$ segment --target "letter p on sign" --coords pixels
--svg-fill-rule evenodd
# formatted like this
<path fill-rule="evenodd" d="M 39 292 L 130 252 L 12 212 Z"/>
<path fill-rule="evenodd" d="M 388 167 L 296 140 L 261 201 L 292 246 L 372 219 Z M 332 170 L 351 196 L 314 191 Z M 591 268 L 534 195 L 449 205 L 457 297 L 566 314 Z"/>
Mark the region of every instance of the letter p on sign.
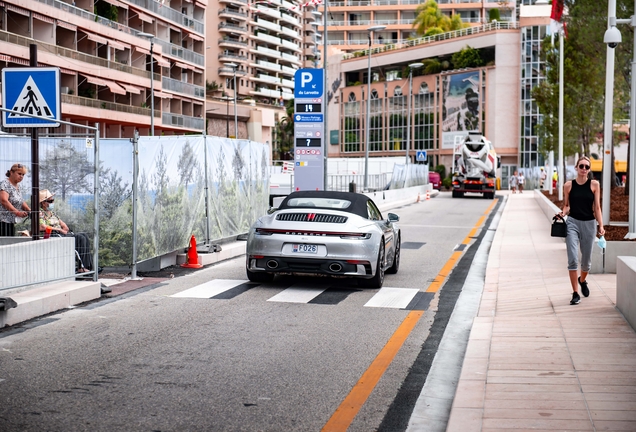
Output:
<path fill-rule="evenodd" d="M 301 75 L 301 87 L 305 87 L 305 84 L 307 84 L 311 82 L 312 80 L 312 74 L 308 72 L 302 72 Z"/>

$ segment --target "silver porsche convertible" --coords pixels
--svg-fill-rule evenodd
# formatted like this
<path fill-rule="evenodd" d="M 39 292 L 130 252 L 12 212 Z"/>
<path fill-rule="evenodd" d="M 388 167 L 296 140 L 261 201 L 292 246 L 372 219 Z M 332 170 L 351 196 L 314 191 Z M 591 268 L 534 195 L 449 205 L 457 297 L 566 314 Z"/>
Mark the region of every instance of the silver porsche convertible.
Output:
<path fill-rule="evenodd" d="M 293 192 L 285 198 L 278 209 L 258 219 L 250 229 L 247 240 L 246 269 L 248 280 L 255 282 L 271 282 L 276 274 L 314 275 L 357 278 L 360 286 L 374 288 L 382 287 L 385 273 L 397 273 L 400 261 L 400 230 L 397 224 L 399 217 L 391 212 L 385 220 L 373 201 L 365 195 L 347 192 L 317 191 Z"/>

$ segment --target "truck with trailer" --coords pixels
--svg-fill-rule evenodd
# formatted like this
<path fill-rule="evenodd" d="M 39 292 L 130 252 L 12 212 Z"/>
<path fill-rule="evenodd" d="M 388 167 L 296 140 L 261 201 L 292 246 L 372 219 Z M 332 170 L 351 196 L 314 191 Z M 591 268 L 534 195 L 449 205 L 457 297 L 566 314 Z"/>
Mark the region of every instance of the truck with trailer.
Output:
<path fill-rule="evenodd" d="M 459 198 L 464 197 L 464 194 L 469 193 L 482 194 L 485 199 L 493 199 L 495 194 L 496 184 L 496 171 L 499 165 L 497 154 L 491 142 L 479 132 L 470 132 L 464 137 L 457 137 L 454 147 L 453 164 L 452 189 L 452 198 Z"/>

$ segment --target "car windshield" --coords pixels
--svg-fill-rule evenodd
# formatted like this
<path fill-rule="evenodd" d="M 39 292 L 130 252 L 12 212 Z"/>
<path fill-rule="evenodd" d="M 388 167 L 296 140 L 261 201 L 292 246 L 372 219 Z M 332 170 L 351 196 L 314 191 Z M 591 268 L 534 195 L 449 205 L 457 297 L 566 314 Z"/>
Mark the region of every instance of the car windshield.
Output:
<path fill-rule="evenodd" d="M 300 197 L 298 198 L 293 198 L 287 201 L 286 205 L 289 207 L 315 207 L 337 209 L 346 209 L 351 205 L 351 201 L 347 200 L 329 198 L 311 197 Z"/>

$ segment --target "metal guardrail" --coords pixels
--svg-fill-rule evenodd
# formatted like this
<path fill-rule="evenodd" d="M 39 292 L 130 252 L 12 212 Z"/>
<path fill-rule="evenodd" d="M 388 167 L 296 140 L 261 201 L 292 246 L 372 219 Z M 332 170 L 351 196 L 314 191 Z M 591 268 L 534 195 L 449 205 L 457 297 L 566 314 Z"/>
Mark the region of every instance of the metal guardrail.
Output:
<path fill-rule="evenodd" d="M 163 126 L 175 126 L 185 128 L 194 129 L 200 131 L 204 130 L 205 119 L 197 117 L 186 116 L 177 114 L 169 113 L 162 113 L 162 122 Z"/>
<path fill-rule="evenodd" d="M 178 45 L 162 40 L 158 38 L 153 38 L 155 44 L 161 45 L 163 49 L 163 54 L 166 54 L 181 58 L 181 59 L 192 62 L 200 66 L 205 66 L 205 59 L 204 55 L 195 52 L 191 50 L 186 49 Z"/>

